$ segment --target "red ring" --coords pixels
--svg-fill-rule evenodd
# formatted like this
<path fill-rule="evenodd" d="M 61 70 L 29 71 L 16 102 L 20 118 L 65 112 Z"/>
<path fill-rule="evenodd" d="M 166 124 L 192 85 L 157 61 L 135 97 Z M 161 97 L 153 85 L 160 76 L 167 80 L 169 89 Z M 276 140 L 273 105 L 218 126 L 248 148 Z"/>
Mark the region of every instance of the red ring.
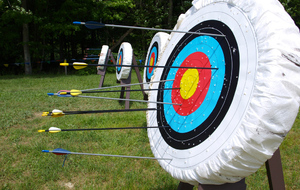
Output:
<path fill-rule="evenodd" d="M 180 93 L 180 89 L 176 90 L 173 90 L 171 96 L 173 103 L 178 104 L 182 104 L 180 105 L 173 105 L 175 110 L 178 114 L 182 116 L 186 116 L 192 113 L 198 109 L 201 105 L 205 98 L 209 88 L 211 80 L 211 69 L 197 69 L 197 70 L 199 74 L 199 80 L 197 84 L 197 88 L 195 92 L 190 98 L 186 99 L 182 98 L 181 94 Z M 200 52 L 195 52 L 190 55 L 185 59 L 181 65 L 183 67 L 206 67 L 211 68 L 211 67 L 209 59 L 204 53 Z M 177 71 L 173 84 L 173 88 L 180 88 L 180 86 L 181 80 L 184 74 L 188 69 L 186 68 L 181 68 Z"/>

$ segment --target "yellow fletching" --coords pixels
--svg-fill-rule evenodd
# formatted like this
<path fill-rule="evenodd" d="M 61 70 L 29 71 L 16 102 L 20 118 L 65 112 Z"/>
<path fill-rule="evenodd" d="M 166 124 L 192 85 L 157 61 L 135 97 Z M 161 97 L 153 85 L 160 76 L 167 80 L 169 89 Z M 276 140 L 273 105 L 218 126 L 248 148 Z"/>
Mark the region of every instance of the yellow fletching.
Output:
<path fill-rule="evenodd" d="M 61 131 L 59 130 L 57 131 L 49 131 L 49 133 L 57 133 Z"/>
<path fill-rule="evenodd" d="M 42 116 L 48 116 L 49 112 L 43 112 Z"/>
<path fill-rule="evenodd" d="M 67 92 L 61 92 L 58 94 L 63 95 L 67 95 Z"/>
<path fill-rule="evenodd" d="M 79 90 L 71 90 L 70 93 L 72 96 L 77 96 L 83 93 Z"/>
<path fill-rule="evenodd" d="M 69 63 L 60 63 L 60 66 L 69 66 Z"/>
<path fill-rule="evenodd" d="M 60 112 L 58 113 L 55 112 L 54 114 L 53 111 L 51 116 L 54 117 L 61 117 L 65 115 L 65 114 Z"/>
<path fill-rule="evenodd" d="M 80 62 L 75 62 L 74 61 L 73 66 L 76 70 L 78 70 L 82 69 L 88 66 L 88 64 Z"/>

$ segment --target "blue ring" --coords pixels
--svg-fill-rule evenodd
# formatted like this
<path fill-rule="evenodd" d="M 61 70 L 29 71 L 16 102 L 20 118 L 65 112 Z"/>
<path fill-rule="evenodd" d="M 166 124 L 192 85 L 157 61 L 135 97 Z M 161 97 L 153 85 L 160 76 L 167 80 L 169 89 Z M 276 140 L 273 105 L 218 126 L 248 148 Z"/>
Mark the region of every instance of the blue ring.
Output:
<path fill-rule="evenodd" d="M 225 59 L 223 51 L 218 41 L 212 37 L 206 36 L 201 36 L 194 39 L 186 45 L 178 55 L 171 66 L 180 66 L 186 58 L 190 55 L 195 52 L 201 52 L 205 54 L 209 59 L 212 68 L 218 68 L 218 70 L 212 70 L 211 82 L 207 93 L 204 101 L 198 109 L 191 114 L 186 116 L 182 116 L 177 113 L 172 105 L 165 105 L 164 113 L 166 120 L 171 128 L 175 131 L 179 133 L 186 133 L 191 131 L 195 129 L 203 123 L 209 116 L 212 112 L 216 105 L 220 97 L 224 81 L 225 69 Z M 178 68 L 170 69 L 166 80 L 171 80 L 175 78 Z M 171 91 L 164 92 L 163 102 L 172 102 Z M 173 84 L 173 80 L 165 83 L 165 88 L 172 88 Z"/>

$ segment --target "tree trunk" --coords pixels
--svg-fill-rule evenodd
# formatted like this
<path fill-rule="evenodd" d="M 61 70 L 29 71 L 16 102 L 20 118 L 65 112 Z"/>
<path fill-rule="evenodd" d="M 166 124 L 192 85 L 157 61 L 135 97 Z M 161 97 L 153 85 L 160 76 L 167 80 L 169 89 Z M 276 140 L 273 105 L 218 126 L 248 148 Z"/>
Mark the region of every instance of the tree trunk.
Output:
<path fill-rule="evenodd" d="M 172 20 L 173 16 L 172 18 L 173 14 L 173 0 L 169 0 L 169 5 L 168 3 L 169 8 L 168 15 L 168 27 L 170 27 L 171 29 L 172 25 Z"/>
<path fill-rule="evenodd" d="M 28 42 L 29 44 L 29 34 L 28 23 L 23 23 L 23 47 L 24 53 L 25 69 L 25 74 L 28 75 L 32 74 L 32 70 L 30 56 L 30 52 Z M 27 2 L 26 0 L 22 0 L 22 6 L 27 12 Z"/>
<path fill-rule="evenodd" d="M 126 36 L 130 34 L 133 30 L 131 27 L 125 34 L 123 34 L 117 42 L 118 43 L 115 43 L 111 49 L 112 51 L 123 41 Z"/>

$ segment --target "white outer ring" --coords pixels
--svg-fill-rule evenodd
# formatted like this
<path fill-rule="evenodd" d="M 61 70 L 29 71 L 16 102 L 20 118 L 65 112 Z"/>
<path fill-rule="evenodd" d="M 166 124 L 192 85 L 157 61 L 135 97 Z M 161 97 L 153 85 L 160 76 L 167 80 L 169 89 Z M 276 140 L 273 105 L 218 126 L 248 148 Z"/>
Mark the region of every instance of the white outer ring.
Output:
<path fill-rule="evenodd" d="M 206 184 L 219 184 L 236 182 L 257 171 L 266 160 L 270 158 L 277 149 L 290 129 L 297 115 L 299 107 L 300 84 L 299 67 L 288 59 L 287 51 L 295 57 L 300 55 L 296 45 L 300 42 L 299 30 L 280 4 L 275 0 L 258 1 L 230 0 L 201 0 L 193 2 L 194 6 L 186 13 L 178 26 L 178 30 L 189 30 L 188 25 L 192 26 L 203 21 L 215 19 L 223 22 L 230 27 L 237 40 L 240 52 L 240 76 L 234 99 L 228 112 L 217 130 L 203 143 L 193 148 L 186 150 L 177 150 L 167 145 L 162 138 L 158 129 L 147 129 L 151 148 L 155 157 L 173 158 L 172 162 L 164 161 L 159 161 L 160 165 L 176 179 L 195 185 L 199 183 Z M 163 56 L 158 65 L 164 65 L 174 46 L 184 34 L 174 33 Z M 147 121 L 149 126 L 157 126 L 155 113 L 150 110 L 147 114 Z M 153 80 L 159 80 L 162 70 L 157 68 Z M 155 92 L 150 92 L 149 101 L 156 101 Z M 148 104 L 148 108 L 156 108 L 156 104 Z M 159 84 L 153 84 L 150 88 L 157 88 Z"/>
<path fill-rule="evenodd" d="M 123 50 L 123 60 L 122 65 L 132 65 L 132 61 L 133 51 L 131 44 L 127 42 L 123 42 L 120 47 L 118 52 L 117 65 L 119 62 L 119 55 L 121 50 Z M 121 67 L 119 74 L 116 68 L 116 74 L 117 80 L 127 79 L 128 78 L 131 71 L 131 67 Z"/>
<path fill-rule="evenodd" d="M 158 62 L 165 49 L 167 44 L 168 44 L 168 39 L 170 35 L 166 33 L 162 32 L 157 32 L 159 33 L 156 33 L 154 37 L 153 37 L 148 49 L 148 50 L 145 62 L 145 66 L 149 65 L 148 64 L 148 59 L 150 55 L 149 55 L 153 44 L 156 42 L 157 42 L 158 46 L 158 53 L 159 57 L 157 59 L 156 66 Z M 144 68 L 143 83 L 144 83 L 143 87 L 144 89 L 148 89 L 150 88 L 150 84 L 147 84 L 146 77 L 147 79 L 147 67 Z M 145 91 L 146 94 L 149 94 L 149 91 Z"/>
<path fill-rule="evenodd" d="M 101 50 L 98 62 L 98 65 L 105 65 L 106 63 L 107 57 L 108 59 L 108 54 L 109 46 L 105 45 L 103 45 Z M 97 70 L 103 70 L 104 68 L 104 66 L 97 66 Z"/>

